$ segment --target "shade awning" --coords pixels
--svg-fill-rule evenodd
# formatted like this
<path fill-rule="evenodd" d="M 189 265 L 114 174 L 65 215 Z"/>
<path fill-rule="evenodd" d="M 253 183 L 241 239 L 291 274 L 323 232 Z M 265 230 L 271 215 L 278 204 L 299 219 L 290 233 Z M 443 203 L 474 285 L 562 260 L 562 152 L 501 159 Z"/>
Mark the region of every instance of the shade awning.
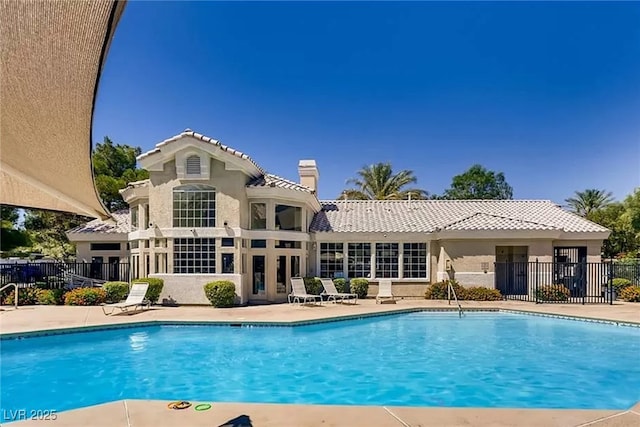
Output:
<path fill-rule="evenodd" d="M 0 203 L 15 206 L 56 210 L 103 218 L 109 216 L 95 189 L 91 160 L 91 135 L 94 104 L 101 70 L 116 26 L 125 6 L 125 1 L 107 0 L 77 1 L 53 1 L 5 0 L 0 3 L 2 23 L 0 30 L 0 103 Z"/>

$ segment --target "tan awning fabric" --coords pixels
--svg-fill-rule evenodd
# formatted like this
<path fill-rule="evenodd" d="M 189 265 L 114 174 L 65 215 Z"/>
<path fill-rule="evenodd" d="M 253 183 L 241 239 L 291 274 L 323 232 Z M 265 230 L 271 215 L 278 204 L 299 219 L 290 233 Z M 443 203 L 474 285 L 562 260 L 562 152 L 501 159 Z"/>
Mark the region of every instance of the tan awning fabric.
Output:
<path fill-rule="evenodd" d="M 17 206 L 57 210 L 104 218 L 109 217 L 95 190 L 91 162 L 91 128 L 96 89 L 104 60 L 117 23 L 124 9 L 125 2 L 112 0 L 60 0 L 56 1 L 2 0 L 0 4 L 0 44 L 1 48 L 0 93 L 0 203 Z"/>

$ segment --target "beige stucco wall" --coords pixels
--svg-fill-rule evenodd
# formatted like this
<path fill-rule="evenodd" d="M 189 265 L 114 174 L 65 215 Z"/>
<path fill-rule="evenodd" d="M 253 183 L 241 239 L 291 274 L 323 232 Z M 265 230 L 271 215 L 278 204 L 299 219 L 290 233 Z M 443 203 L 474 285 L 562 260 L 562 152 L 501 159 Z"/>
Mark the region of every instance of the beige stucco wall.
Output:
<path fill-rule="evenodd" d="M 248 204 L 245 187 L 247 182 L 247 177 L 242 172 L 233 170 L 225 170 L 225 163 L 211 158 L 210 180 L 181 180 L 177 178 L 175 161 L 165 162 L 163 171 L 151 171 L 150 176 L 149 201 L 150 207 L 150 221 L 160 228 L 173 228 L 173 188 L 182 185 L 191 183 L 210 185 L 216 189 L 216 224 L 218 228 L 223 227 L 224 221 L 228 222 L 228 227 L 235 228 L 239 227 L 248 228 Z"/>
<path fill-rule="evenodd" d="M 439 257 L 436 263 L 438 271 L 437 275 L 439 280 L 446 277 L 454 278 L 464 286 L 477 286 L 494 287 L 494 278 L 497 246 L 522 246 L 527 247 L 528 256 L 521 261 L 548 263 L 553 261 L 554 247 L 566 247 L 587 246 L 588 262 L 600 262 L 601 240 L 581 240 L 524 239 L 473 240 L 443 240 L 439 242 L 440 250 L 438 251 Z M 446 259 L 450 259 L 452 269 L 445 274 Z M 482 267 L 486 262 L 486 272 Z"/>
<path fill-rule="evenodd" d="M 241 275 L 237 274 L 150 274 L 149 277 L 160 278 L 165 282 L 160 296 L 159 303 L 165 298 L 175 300 L 178 304 L 189 305 L 211 305 L 204 292 L 204 284 L 219 280 L 225 280 L 232 281 L 236 287 L 236 304 L 244 304 L 248 301 L 242 285 Z"/>
<path fill-rule="evenodd" d="M 415 299 L 424 298 L 427 288 L 429 284 L 426 281 L 422 282 L 402 282 L 392 281 L 392 293 L 396 298 L 405 299 Z M 368 294 L 367 298 L 375 298 L 378 292 L 378 282 L 374 281 L 369 283 Z"/>

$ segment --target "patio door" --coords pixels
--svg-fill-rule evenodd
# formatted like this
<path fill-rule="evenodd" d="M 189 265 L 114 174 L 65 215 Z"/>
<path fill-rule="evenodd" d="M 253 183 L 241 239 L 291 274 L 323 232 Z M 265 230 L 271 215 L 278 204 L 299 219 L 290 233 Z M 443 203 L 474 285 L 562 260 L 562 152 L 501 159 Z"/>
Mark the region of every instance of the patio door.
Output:
<path fill-rule="evenodd" d="M 300 256 L 296 255 L 291 255 L 281 254 L 276 257 L 276 299 L 279 301 L 285 300 L 285 296 L 291 292 L 290 278 L 294 277 L 299 277 L 300 273 Z"/>
<path fill-rule="evenodd" d="M 253 255 L 252 260 L 252 276 L 251 274 L 252 282 L 252 286 L 251 299 L 258 300 L 266 300 L 266 259 L 265 255 Z"/>

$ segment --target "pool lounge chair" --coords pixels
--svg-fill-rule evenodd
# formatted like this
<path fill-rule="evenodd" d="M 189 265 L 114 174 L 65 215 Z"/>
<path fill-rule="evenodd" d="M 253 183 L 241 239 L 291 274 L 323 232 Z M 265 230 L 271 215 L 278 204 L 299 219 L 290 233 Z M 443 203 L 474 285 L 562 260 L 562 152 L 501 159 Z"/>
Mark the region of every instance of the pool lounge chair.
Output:
<path fill-rule="evenodd" d="M 356 304 L 358 298 L 357 294 L 351 293 L 342 293 L 338 292 L 332 279 L 327 278 L 320 279 L 323 286 L 324 290 L 322 294 L 327 295 L 328 301 L 334 300 L 333 301 L 335 304 L 339 298 L 342 303 L 346 300 L 353 300 L 353 303 Z"/>
<path fill-rule="evenodd" d="M 380 280 L 379 283 L 378 293 L 376 296 L 376 303 L 380 303 L 385 299 L 391 299 L 395 304 L 395 298 L 392 292 L 392 284 L 390 280 Z"/>
<path fill-rule="evenodd" d="M 293 277 L 289 280 L 291 280 L 292 288 L 292 292 L 288 295 L 288 299 L 289 303 L 306 304 L 309 300 L 314 303 L 318 302 L 322 305 L 322 297 L 318 295 L 313 295 L 306 292 L 305 284 L 303 279 L 298 277 Z"/>
<path fill-rule="evenodd" d="M 149 286 L 149 283 L 136 283 L 132 285 L 127 298 L 124 302 L 122 302 L 111 304 L 102 304 L 102 309 L 105 315 L 113 314 L 116 309 L 118 309 L 129 314 L 136 312 L 139 308 L 144 309 L 144 308 L 148 309 L 150 306 L 150 302 L 144 299 Z M 105 308 L 111 308 L 111 310 L 108 314 Z"/>

